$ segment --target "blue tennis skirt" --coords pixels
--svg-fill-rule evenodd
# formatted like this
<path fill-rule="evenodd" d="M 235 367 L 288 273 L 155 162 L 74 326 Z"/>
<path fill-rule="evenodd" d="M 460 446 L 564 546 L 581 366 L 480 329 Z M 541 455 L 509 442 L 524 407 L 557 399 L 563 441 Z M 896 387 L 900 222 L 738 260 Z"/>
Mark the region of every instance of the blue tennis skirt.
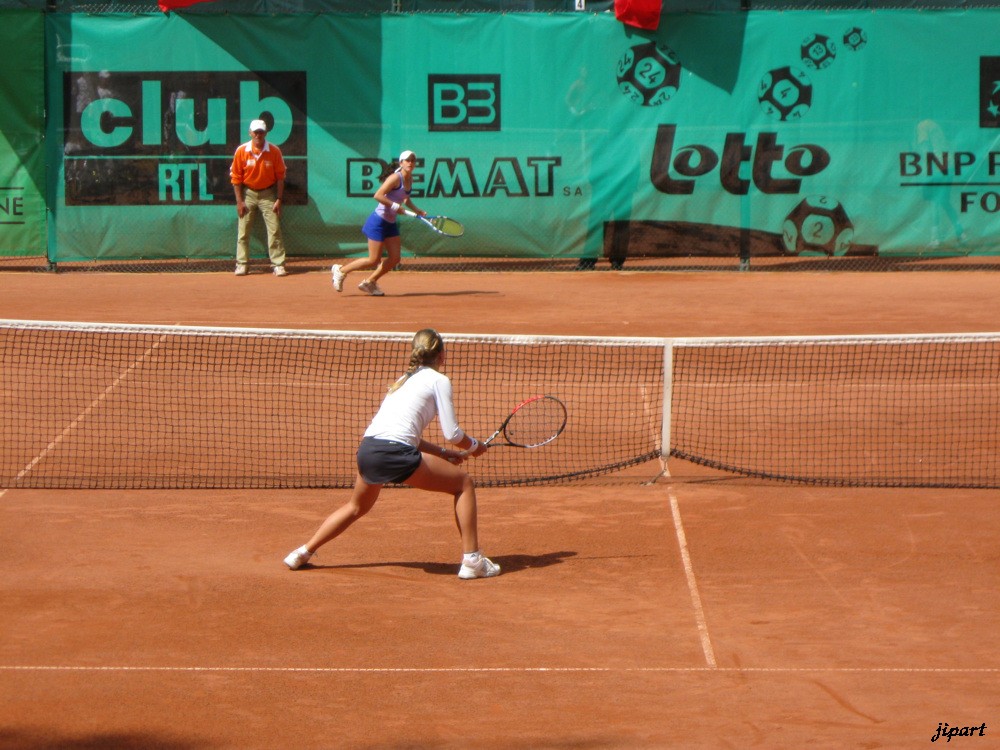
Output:
<path fill-rule="evenodd" d="M 357 451 L 357 466 L 362 478 L 369 484 L 403 483 L 417 470 L 422 460 L 422 454 L 414 447 L 408 444 L 372 437 L 364 437 L 361 442 Z"/>
<path fill-rule="evenodd" d="M 390 222 L 385 220 L 375 212 L 372 213 L 362 227 L 362 231 L 365 236 L 372 240 L 381 242 L 388 238 L 400 236 L 400 231 L 397 222 Z"/>

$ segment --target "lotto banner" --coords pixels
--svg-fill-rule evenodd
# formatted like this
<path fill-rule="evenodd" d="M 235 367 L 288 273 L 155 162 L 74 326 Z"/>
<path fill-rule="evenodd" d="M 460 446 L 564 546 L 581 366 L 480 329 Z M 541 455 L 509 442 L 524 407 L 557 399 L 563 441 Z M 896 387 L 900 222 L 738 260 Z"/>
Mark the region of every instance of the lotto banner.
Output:
<path fill-rule="evenodd" d="M 412 199 L 422 209 L 455 217 L 468 228 L 461 240 L 438 237 L 413 220 L 402 219 L 405 252 L 433 256 L 551 257 L 737 255 L 741 246 L 753 255 L 908 255 L 995 253 L 1000 205 L 1000 12 L 860 11 L 664 15 L 656 32 L 632 30 L 607 13 L 254 16 L 116 16 L 49 14 L 48 125 L 54 230 L 50 232 L 50 257 L 56 261 L 102 258 L 226 258 L 235 254 L 236 217 L 228 167 L 253 118 L 264 117 L 288 164 L 284 230 L 291 255 L 345 256 L 365 251 L 361 229 L 385 165 L 405 148 L 419 155 Z M 261 225 L 255 255 L 264 256 Z"/>
<path fill-rule="evenodd" d="M 45 254 L 45 187 L 43 139 L 44 131 L 44 70 L 43 39 L 44 27 L 42 14 L 34 11 L 5 11 L 0 29 L 0 44 L 4 50 L 3 83 L 0 87 L 0 204 L 0 256 L 37 256 Z"/>

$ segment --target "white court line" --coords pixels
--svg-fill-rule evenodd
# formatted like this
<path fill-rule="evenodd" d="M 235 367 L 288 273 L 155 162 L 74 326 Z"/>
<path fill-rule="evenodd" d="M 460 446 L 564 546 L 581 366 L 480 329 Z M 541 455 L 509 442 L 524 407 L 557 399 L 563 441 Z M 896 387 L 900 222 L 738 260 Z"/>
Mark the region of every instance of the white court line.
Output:
<path fill-rule="evenodd" d="M 165 341 L 168 335 L 164 334 L 138 358 L 129 365 L 109 384 L 101 394 L 97 397 L 63 429 L 61 433 L 54 439 L 16 475 L 14 482 L 15 484 L 25 476 L 63 441 L 66 437 L 104 401 L 109 395 L 116 388 Z M 3 493 L 0 493 L 0 499 L 5 494 L 8 488 L 4 488 Z"/>
<path fill-rule="evenodd" d="M 363 674 L 404 673 L 426 674 L 441 673 L 509 673 L 518 674 L 541 673 L 716 673 L 749 674 L 856 673 L 865 674 L 891 673 L 910 674 L 1000 674 L 1000 667 L 968 668 L 874 667 L 726 667 L 711 666 L 707 667 L 439 667 L 261 667 L 187 666 L 119 666 L 22 665 L 0 665 L 0 672 L 122 672 L 233 673 L 340 673 Z"/>
<path fill-rule="evenodd" d="M 704 655 L 709 668 L 718 668 L 708 630 L 707 623 L 691 561 L 677 499 L 672 491 L 668 490 L 672 514 L 686 578 L 695 613 L 697 625 Z"/>

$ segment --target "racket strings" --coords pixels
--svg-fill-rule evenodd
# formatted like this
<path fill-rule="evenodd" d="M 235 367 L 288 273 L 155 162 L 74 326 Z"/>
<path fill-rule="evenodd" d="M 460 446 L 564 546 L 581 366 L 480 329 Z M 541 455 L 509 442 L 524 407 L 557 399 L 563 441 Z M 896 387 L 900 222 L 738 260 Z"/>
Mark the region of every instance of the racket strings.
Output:
<path fill-rule="evenodd" d="M 464 232 L 464 228 L 462 224 L 455 220 L 442 216 L 438 216 L 430 220 L 437 231 L 450 236 L 461 236 Z"/>
<path fill-rule="evenodd" d="M 546 398 L 530 402 L 519 408 L 512 416 L 504 429 L 505 436 L 510 443 L 525 447 L 534 447 L 551 441 L 560 434 L 566 423 L 566 410 L 560 402 L 552 398 Z"/>

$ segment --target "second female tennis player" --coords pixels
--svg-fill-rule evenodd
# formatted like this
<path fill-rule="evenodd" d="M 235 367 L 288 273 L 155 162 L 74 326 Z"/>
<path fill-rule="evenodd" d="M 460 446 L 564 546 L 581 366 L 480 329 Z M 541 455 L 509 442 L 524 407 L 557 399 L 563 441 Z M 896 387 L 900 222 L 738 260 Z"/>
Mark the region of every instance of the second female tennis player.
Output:
<path fill-rule="evenodd" d="M 334 539 L 372 509 L 384 483 L 402 483 L 420 489 L 451 494 L 454 499 L 454 511 L 463 546 L 463 558 L 458 574 L 461 579 L 492 577 L 500 574 L 500 567 L 481 554 L 478 540 L 476 495 L 474 481 L 460 465 L 468 455 L 479 457 L 489 448 L 463 432 L 455 419 L 450 379 L 438 370 L 445 363 L 445 347 L 441 336 L 431 328 L 415 333 L 408 370 L 392 386 L 365 432 L 357 452 L 358 473 L 350 500 L 329 516 L 306 544 L 289 553 L 284 562 L 293 571 L 303 566 L 321 546 Z M 421 435 L 436 415 L 443 434 L 458 450 L 449 449 L 424 440 Z"/>
<path fill-rule="evenodd" d="M 401 255 L 401 237 L 396 218 L 401 209 L 405 206 L 419 215 L 427 215 L 411 201 L 413 173 L 417 158 L 413 151 L 405 150 L 399 156 L 373 197 L 378 204 L 362 228 L 362 233 L 367 237 L 369 254 L 367 258 L 357 258 L 345 264 L 332 265 L 332 281 L 335 291 L 341 292 L 346 275 L 356 270 L 375 269 L 357 286 L 361 291 L 372 296 L 385 296 L 376 282 L 399 264 Z M 382 257 L 383 247 L 387 257 Z"/>

